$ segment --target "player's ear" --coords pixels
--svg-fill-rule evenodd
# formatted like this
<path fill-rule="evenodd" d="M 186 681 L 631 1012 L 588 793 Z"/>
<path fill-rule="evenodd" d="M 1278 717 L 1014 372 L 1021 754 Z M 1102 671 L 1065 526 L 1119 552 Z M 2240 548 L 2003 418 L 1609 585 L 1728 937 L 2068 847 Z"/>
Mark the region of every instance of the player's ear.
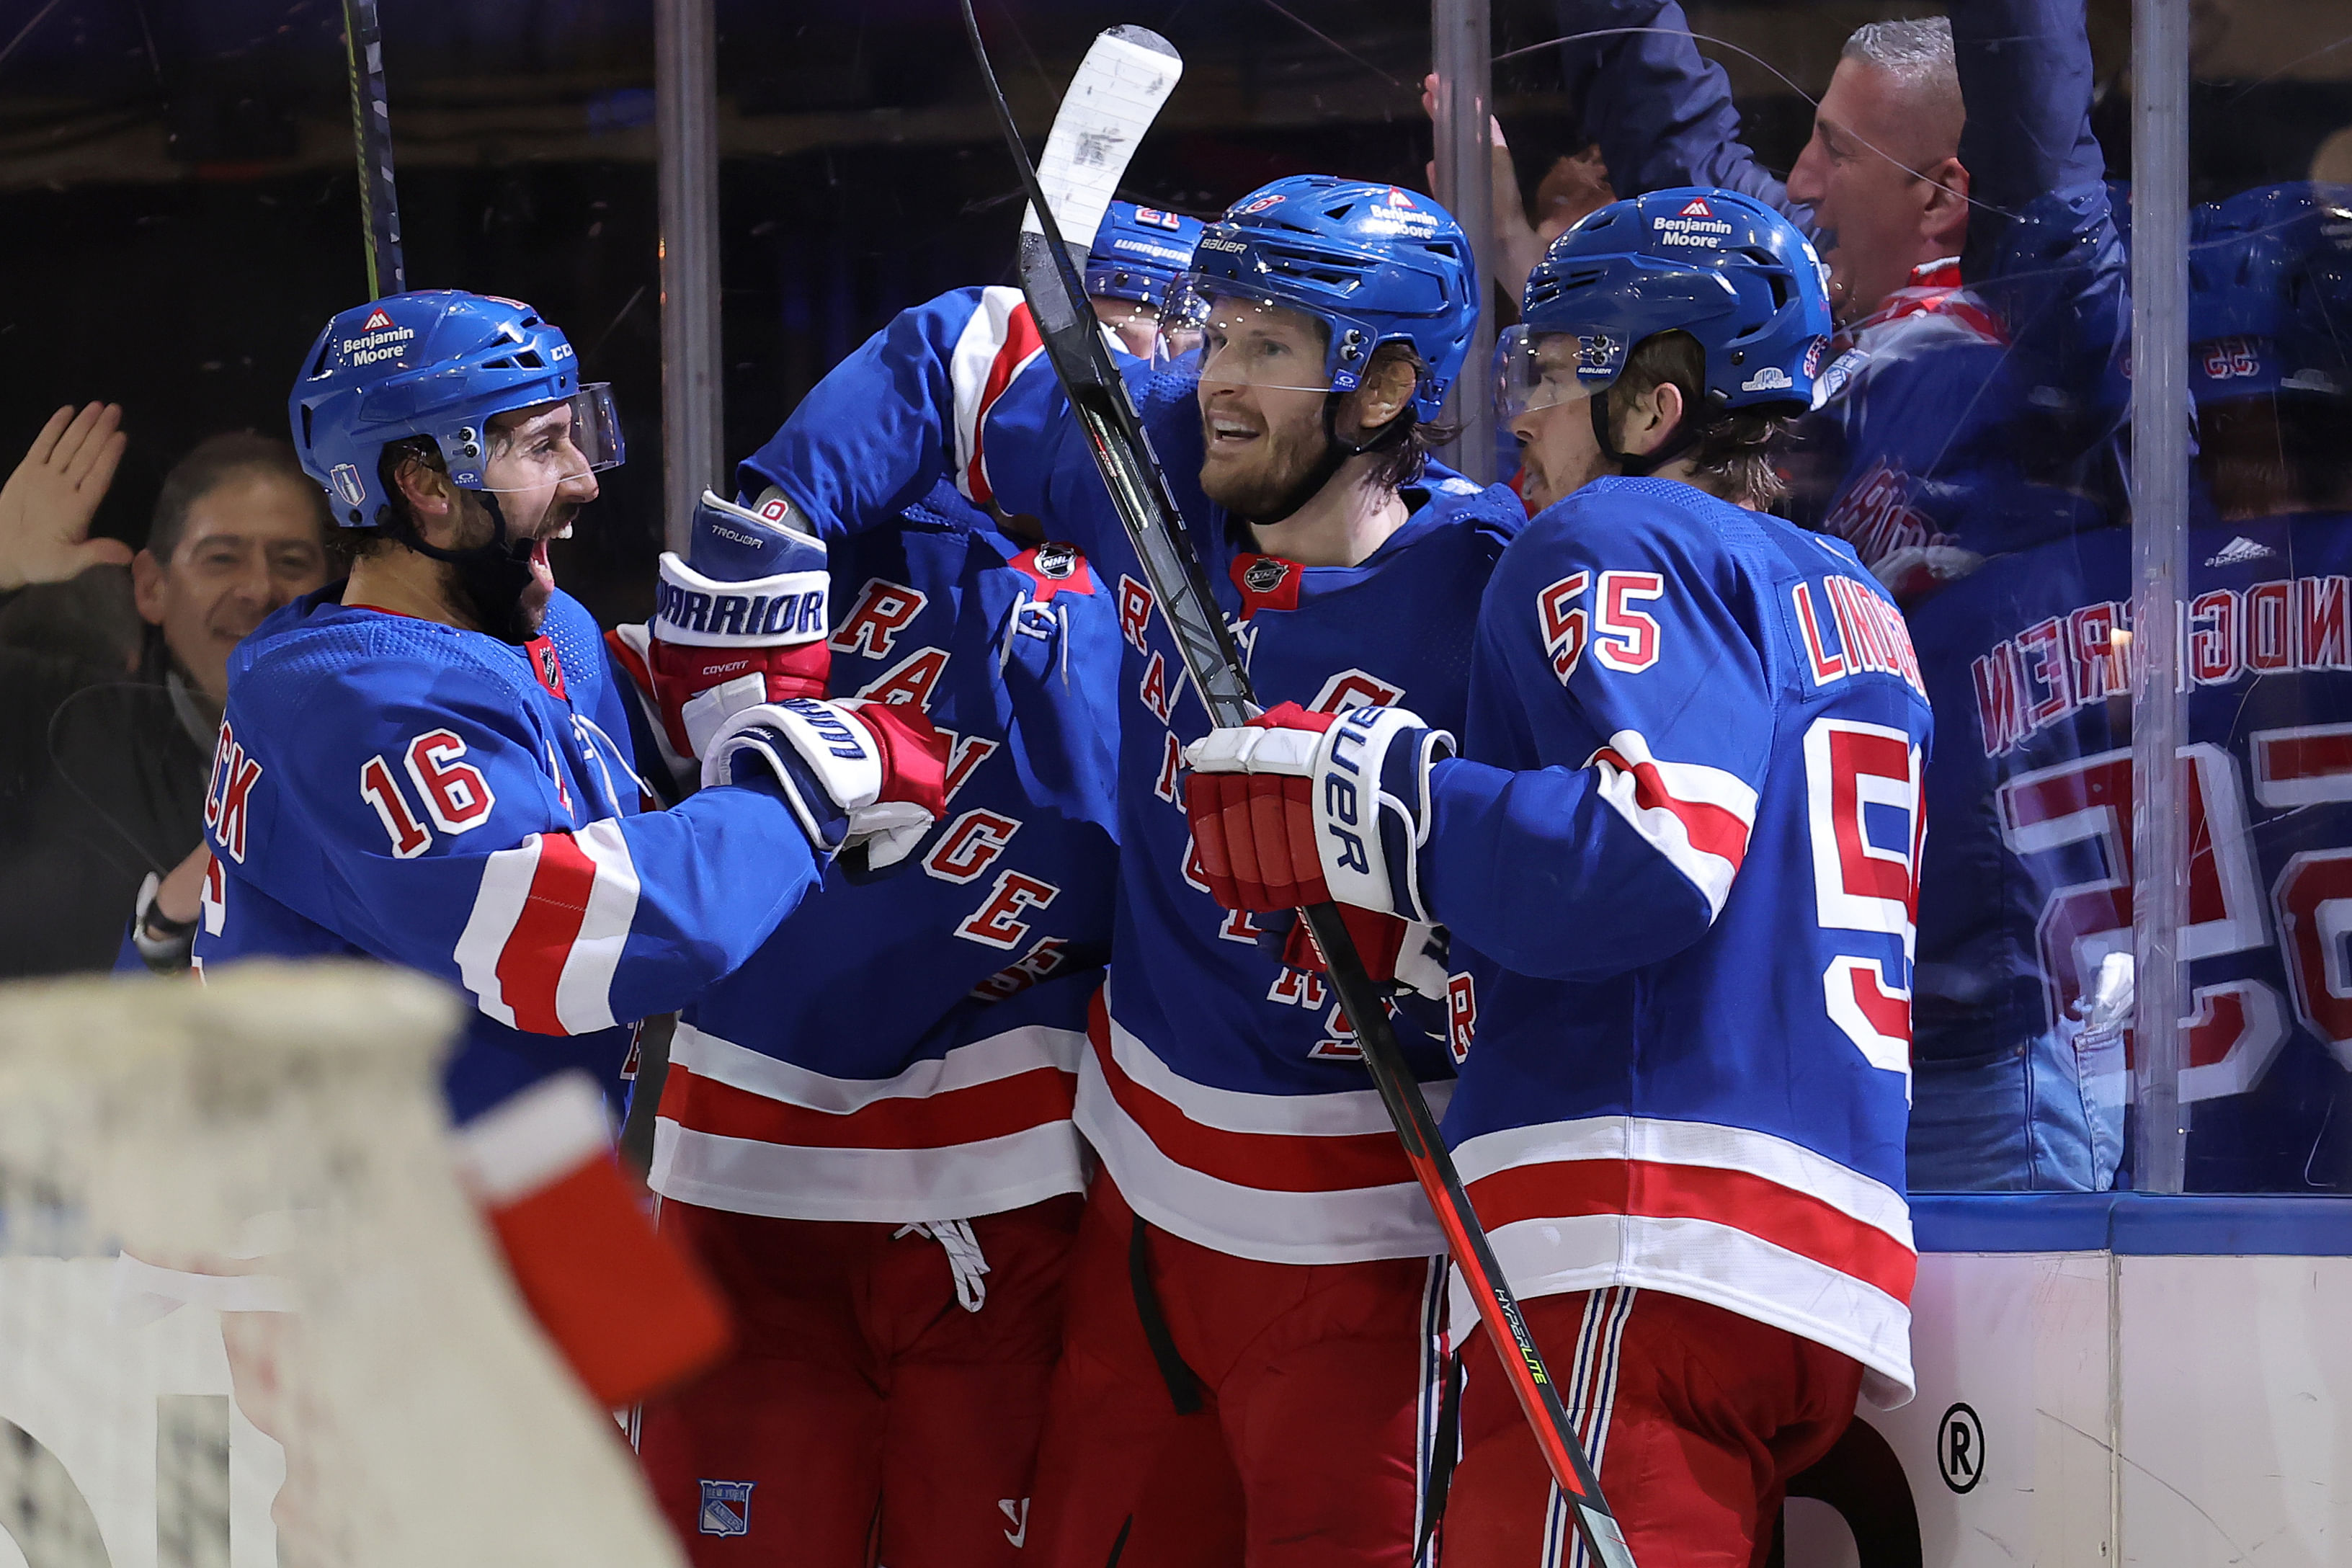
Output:
<path fill-rule="evenodd" d="M 1360 431 L 1378 430 L 1409 407 L 1420 375 L 1412 355 L 1392 346 L 1380 352 L 1367 370 L 1356 392 L 1350 395 L 1352 420 Z"/>
<path fill-rule="evenodd" d="M 1621 450 L 1636 455 L 1644 455 L 1660 446 L 1680 423 L 1687 404 L 1681 388 L 1671 380 L 1663 380 L 1636 396 L 1626 411 L 1618 440 Z"/>
<path fill-rule="evenodd" d="M 429 519 L 446 517 L 456 509 L 456 495 L 445 473 L 412 455 L 404 456 L 394 468 L 394 479 L 409 511 L 421 523 Z"/>

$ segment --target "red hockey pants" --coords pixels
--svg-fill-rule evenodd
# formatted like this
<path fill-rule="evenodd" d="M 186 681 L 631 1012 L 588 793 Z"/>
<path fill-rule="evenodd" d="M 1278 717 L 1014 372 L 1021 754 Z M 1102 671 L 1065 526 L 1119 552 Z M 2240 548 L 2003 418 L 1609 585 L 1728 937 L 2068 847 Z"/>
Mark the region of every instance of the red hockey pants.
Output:
<path fill-rule="evenodd" d="M 1788 1480 L 1826 1453 L 1853 1417 L 1863 1372 L 1858 1362 L 1806 1339 L 1703 1302 L 1654 1290 L 1621 1288 L 1523 1301 L 1526 1320 L 1561 1391 L 1633 1557 L 1642 1568 L 1754 1568 L 1765 1560 Z M 1464 1343 L 1463 1452 L 1444 1518 L 1444 1568 L 1583 1568 L 1586 1558 L 1482 1324 Z"/>
<path fill-rule="evenodd" d="M 1423 1439 L 1431 1415 L 1433 1260 L 1414 1258 L 1325 1266 L 1272 1264 L 1234 1258 L 1149 1227 L 1138 1239 L 1137 1219 L 1107 1173 L 1097 1174 L 1072 1259 L 1064 1354 L 1054 1383 L 1037 1475 L 1035 1514 L 1042 1568 L 1104 1568 L 1117 1547 L 1118 1568 L 1407 1568 L 1413 1556 Z M 1181 1415 L 1151 1334 L 1164 1325 L 1163 1353 L 1181 1360 L 1173 1381 L 1190 1384 L 1198 1407 Z M 1160 1319 L 1148 1327 L 1134 1276 L 1145 1274 Z"/>
<path fill-rule="evenodd" d="M 1061 1335 L 1063 1279 L 1081 1200 L 1075 1194 L 968 1222 L 987 1266 L 979 1311 L 960 1305 L 950 1256 L 939 1241 L 885 1224 L 813 1222 L 743 1215 L 665 1201 L 660 1226 L 686 1239 L 721 1285 L 739 1327 L 734 1354 L 682 1391 L 644 1409 L 639 1428 L 639 1456 L 660 1503 L 698 1565 L 859 1568 L 877 1560 L 895 1568 L 1010 1568 L 1024 1559 L 1038 1432 Z"/>

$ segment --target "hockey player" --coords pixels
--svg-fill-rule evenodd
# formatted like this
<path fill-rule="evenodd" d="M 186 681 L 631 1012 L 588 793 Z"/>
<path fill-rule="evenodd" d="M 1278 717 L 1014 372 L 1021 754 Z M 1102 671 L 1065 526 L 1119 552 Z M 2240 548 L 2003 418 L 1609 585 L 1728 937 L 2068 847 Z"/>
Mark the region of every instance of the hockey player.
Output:
<path fill-rule="evenodd" d="M 1191 341 L 1169 342 L 1161 336 L 1161 314 L 1169 287 L 1189 268 L 1203 226 L 1195 218 L 1116 200 L 1110 203 L 1092 244 L 1083 280 L 1097 317 L 1115 333 L 1127 353 L 1147 360 L 1162 352 L 1180 354 L 1198 345 Z"/>
<path fill-rule="evenodd" d="M 2343 573 L 2352 551 L 2352 489 L 2344 458 L 2352 424 L 2352 262 L 2339 247 L 2347 192 L 2293 184 L 2249 191 L 2191 213 L 2189 368 L 2199 427 L 2181 650 L 2189 731 L 2180 771 L 2195 845 L 2180 942 L 2187 964 L 2179 1094 L 2190 1115 L 2186 1181 L 2191 1191 L 2342 1191 L 2351 1188 L 2352 1016 L 2338 998 L 2325 905 L 2352 839 L 2352 793 L 2334 748 L 2352 690 Z M 1924 667 L 1945 736 L 1927 785 L 1932 818 L 1920 928 L 1919 1095 L 1910 1139 L 1913 1184 L 1927 1190 L 2110 1187 L 2121 1156 L 2132 973 L 2132 532 L 2120 524 L 1990 562 L 1912 612 Z"/>
<path fill-rule="evenodd" d="M 819 387 L 837 416 L 788 424 L 767 458 L 793 509 L 823 529 L 929 487 L 944 457 L 967 491 L 1078 542 L 1119 613 L 1119 867 L 1112 973 L 1078 1077 L 1077 1121 L 1101 1160 L 1072 1259 L 1065 1350 L 1048 1414 L 1028 1546 L 1055 1565 L 1157 1562 L 1226 1550 L 1270 1564 L 1405 1564 L 1414 1557 L 1418 1464 L 1441 1240 L 1322 976 L 1269 955 L 1251 922 L 1226 915 L 1206 894 L 1177 792 L 1178 754 L 1209 725 L 1058 387 L 1010 308 L 964 293 L 903 313 Z M 1508 491 L 1480 489 L 1427 461 L 1424 428 L 1461 367 L 1479 298 L 1461 230 L 1427 198 L 1390 186 L 1298 175 L 1253 193 L 1205 230 L 1179 300 L 1181 319 L 1206 331 L 1199 359 L 1158 374 L 1129 371 L 1146 423 L 1262 694 L 1323 711 L 1398 700 L 1459 716 L 1474 608 L 1495 558 L 1525 513 Z M 1451 1067 L 1440 1040 L 1412 1035 L 1407 1049 L 1441 1100 Z"/>
<path fill-rule="evenodd" d="M 611 1155 L 604 1091 L 622 1070 L 634 1020 L 678 1006 L 743 960 L 845 847 L 886 860 L 935 819 L 941 804 L 939 741 L 915 710 L 802 700 L 742 712 L 708 747 L 707 790 L 674 811 L 639 814 L 627 756 L 613 742 L 625 722 L 588 616 L 553 586 L 545 548 L 598 493 L 595 474 L 624 456 L 607 392 L 578 382 L 572 345 L 525 305 L 455 290 L 392 297 L 338 314 L 307 356 L 289 405 L 296 447 L 353 542 L 351 576 L 278 610 L 236 649 L 205 816 L 216 873 L 206 891 L 196 957 L 210 965 L 250 956 L 361 953 L 417 968 L 461 986 L 478 1008 L 445 1077 L 466 1164 L 527 1300 L 596 1397 L 624 1405 L 706 1360 L 724 1337 L 723 1317 L 683 1258 L 652 1234 Z M 745 618 L 800 620 L 822 597 L 772 605 L 732 605 Z"/>
<path fill-rule="evenodd" d="M 925 711 L 950 741 L 947 824 L 916 856 L 921 872 L 847 888 L 837 872 L 739 969 L 688 1007 L 674 1039 L 650 1175 L 664 1231 L 683 1237 L 719 1280 L 740 1328 L 737 1351 L 691 1385 L 644 1410 L 637 1444 L 656 1494 L 697 1561 L 861 1568 L 872 1549 L 900 1568 L 965 1568 L 1019 1560 L 1047 1383 L 1058 1351 L 1063 1273 L 1087 1171 L 1071 1107 L 1088 1004 L 1108 954 L 1115 851 L 1110 831 L 1118 629 L 1109 589 L 1072 546 L 1017 542 L 945 483 L 875 530 L 829 540 L 837 626 L 825 644 L 834 691 Z M 706 503 L 696 565 L 718 574 L 730 537 L 781 534 L 753 511 Z M 671 555 L 653 639 L 677 634 L 688 566 Z M 741 468 L 743 489 L 779 498 L 765 452 Z M 740 638 L 707 650 L 731 664 L 763 654 Z M 638 628 L 621 628 L 629 664 L 645 670 Z M 822 393 L 794 420 L 825 416 Z"/>
<path fill-rule="evenodd" d="M 744 1332 L 735 1356 L 643 1415 L 637 1446 L 661 1500 L 700 1557 L 863 1564 L 869 1546 L 908 1568 L 1009 1561 L 1024 1543 L 1045 1390 L 1058 1350 L 1063 1279 L 1087 1163 L 1070 1115 L 1087 1015 L 1109 945 L 1118 630 L 1111 594 L 1076 548 L 1003 528 L 944 479 L 915 502 L 828 524 L 826 545 L 780 531 L 779 438 L 740 470 L 746 510 L 707 501 L 692 563 L 666 558 L 662 615 L 610 635 L 646 698 L 655 771 L 691 778 L 694 735 L 725 701 L 744 661 L 830 659 L 834 690 L 923 708 L 950 736 L 952 820 L 919 858 L 927 874 L 833 893 L 783 924 L 751 960 L 688 1010 L 673 1048 L 651 1175 L 667 1230 L 684 1236 L 719 1276 Z M 698 568 L 730 576 L 781 570 L 735 560 L 747 535 L 822 561 L 829 543 L 839 626 L 828 642 L 786 653 L 740 636 L 677 643 Z M 1114 201 L 1096 237 L 1086 286 L 1123 353 L 1154 354 L 1166 289 L 1190 259 L 1198 222 Z M 835 378 L 802 404 L 788 430 L 854 422 Z M 1013 289 L 951 295 L 975 303 L 1021 335 L 1027 317 Z M 813 968 L 832 977 L 824 988 L 798 983 Z"/>
<path fill-rule="evenodd" d="M 1911 1391 L 1907 1300 L 1916 1262 L 1903 1194 L 1909 947 L 1928 712 L 1898 612 L 1847 547 L 1767 516 L 1773 431 L 1806 407 L 1831 318 L 1812 249 L 1780 213 L 1727 190 L 1680 189 L 1611 205 L 1561 237 L 1529 280 L 1506 414 L 1526 447 L 1537 515 L 1497 565 L 1480 613 L 1464 745 L 1402 702 L 1328 717 L 1282 708 L 1191 747 L 1190 814 L 1219 896 L 1247 910 L 1318 899 L 1451 928 L 1459 973 L 1451 987 L 1462 1076 L 1444 1121 L 1455 1159 L 1638 1562 L 1747 1568 L 1770 1534 L 1785 1480 L 1829 1447 L 1864 1392 L 1897 1402 Z M 1475 1325 L 1467 1330 L 1461 1459 L 1444 1528 L 1448 1565 L 1567 1562 L 1570 1525 L 1523 1417 Z"/>

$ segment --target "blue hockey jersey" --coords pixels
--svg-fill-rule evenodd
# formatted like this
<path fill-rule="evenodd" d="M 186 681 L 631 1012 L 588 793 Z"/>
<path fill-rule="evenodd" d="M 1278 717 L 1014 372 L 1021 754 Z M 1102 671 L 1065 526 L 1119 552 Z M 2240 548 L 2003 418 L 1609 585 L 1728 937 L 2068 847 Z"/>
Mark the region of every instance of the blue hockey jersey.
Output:
<path fill-rule="evenodd" d="M 362 954 L 421 970 L 462 988 L 477 1009 L 444 1078 L 453 1115 L 462 1125 L 566 1068 L 584 1068 L 614 1090 L 636 1019 L 677 1008 L 738 964 L 816 881 L 813 853 L 780 795 L 747 787 L 708 791 L 673 811 L 640 814 L 620 696 L 609 680 L 594 624 L 574 599 L 554 594 L 540 637 L 525 648 L 446 625 L 341 604 L 336 584 L 279 609 L 236 649 L 205 818 L 215 871 L 205 891 L 195 958 L 205 968 L 256 955 Z"/>
<path fill-rule="evenodd" d="M 946 486 L 877 531 L 832 538 L 832 695 L 919 704 L 951 742 L 947 814 L 905 869 L 857 887 L 829 868 L 824 895 L 786 920 L 748 962 L 687 1009 L 672 1045 L 649 1181 L 663 1196 L 737 1212 L 808 1219 L 901 1223 L 975 1217 L 1084 1188 L 1087 1163 L 1071 1113 L 1089 1005 L 1108 958 L 1116 860 L 1110 782 L 1118 716 L 1110 683 L 1118 636 L 1111 595 L 1084 555 L 1067 545 L 1023 546 Z M 757 491 L 784 476 L 764 451 L 745 464 L 746 486 Z"/>
<path fill-rule="evenodd" d="M 2187 1182 L 2193 1191 L 2352 1190 L 2352 988 L 2342 982 L 2340 908 L 2352 881 L 2352 725 L 2336 721 L 2352 706 L 2352 632 L 2347 632 L 2352 516 L 2311 512 L 2257 520 L 2194 519 L 2181 638 L 2189 741 L 2180 757 L 2193 840 L 2188 911 L 2180 935 L 2191 993 L 2179 1094 L 2190 1111 Z M 1913 612 L 1928 686 L 1946 732 L 1929 784 L 1930 837 L 1925 868 L 1916 1015 L 1920 1055 L 1958 1062 L 2011 1052 L 2046 1030 L 2074 1039 L 2084 994 L 2106 953 L 2132 952 L 2131 537 L 2116 527 L 1990 563 Z M 2094 1090 L 2118 1101 L 2130 1089 L 2118 1058 Z"/>
<path fill-rule="evenodd" d="M 1288 969 L 1262 951 L 1247 921 L 1215 905 L 1199 877 L 1181 795 L 1180 751 L 1211 726 L 1048 365 L 1017 293 L 962 289 L 903 313 L 829 375 L 763 455 L 762 468 L 822 529 L 849 529 L 953 474 L 967 495 L 1045 520 L 1049 533 L 1078 543 L 1115 607 L 1119 633 L 1118 868 L 1112 973 L 1077 1089 L 1077 1122 L 1139 1215 L 1181 1237 L 1238 1256 L 1301 1264 L 1435 1254 L 1444 1247 L 1344 1019 L 1321 977 Z M 1410 521 L 1357 567 L 1308 567 L 1235 547 L 1224 514 L 1198 489 L 1202 430 L 1189 368 L 1152 375 L 1138 363 L 1128 370 L 1139 409 L 1263 702 L 1335 710 L 1364 701 L 1404 703 L 1436 724 L 1459 724 L 1466 697 L 1472 623 L 1495 559 L 1526 518 L 1517 498 L 1434 468 L 1408 497 Z M 1442 1106 L 1452 1068 L 1442 1041 L 1404 1026 L 1407 1057 Z"/>
<path fill-rule="evenodd" d="M 1432 912 L 1480 958 L 1454 981 L 1454 1037 L 1466 1053 L 1444 1131 L 1510 1282 L 1524 1296 L 1633 1285 L 1694 1297 L 1813 1340 L 1861 1361 L 1875 1397 L 1909 1396 L 1908 1302 L 1916 1261 L 1902 1189 L 1909 1076 L 1908 1000 L 1929 710 L 1900 614 L 1845 545 L 1664 479 L 1601 479 L 1546 510 L 1503 554 L 1480 614 L 1464 755 L 1433 770 L 1433 824 L 1420 871 Z"/>

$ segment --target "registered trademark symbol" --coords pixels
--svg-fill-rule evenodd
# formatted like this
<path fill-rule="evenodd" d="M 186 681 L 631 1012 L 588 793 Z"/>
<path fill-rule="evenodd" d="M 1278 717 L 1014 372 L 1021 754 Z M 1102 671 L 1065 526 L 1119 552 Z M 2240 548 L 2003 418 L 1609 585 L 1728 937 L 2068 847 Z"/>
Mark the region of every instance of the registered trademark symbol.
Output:
<path fill-rule="evenodd" d="M 1974 1489 L 1981 1479 L 1984 1463 L 1984 1435 L 1981 1422 L 1974 1410 L 1965 1403 L 1955 1403 L 1942 1415 L 1937 1438 L 1937 1461 L 1943 1483 L 1954 1493 L 1964 1494 Z"/>

